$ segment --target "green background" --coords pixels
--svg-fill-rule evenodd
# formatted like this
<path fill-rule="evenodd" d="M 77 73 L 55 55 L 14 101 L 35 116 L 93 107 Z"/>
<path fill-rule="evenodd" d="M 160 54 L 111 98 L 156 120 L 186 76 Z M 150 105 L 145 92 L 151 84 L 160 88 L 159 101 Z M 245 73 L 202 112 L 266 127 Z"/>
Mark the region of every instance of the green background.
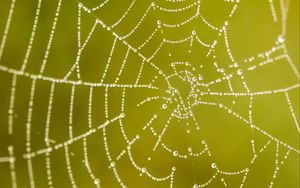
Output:
<path fill-rule="evenodd" d="M 201 130 L 196 129 L 194 122 L 191 118 L 180 120 L 173 118 L 162 140 L 164 144 L 180 153 L 188 154 L 188 148 L 192 147 L 195 154 L 203 149 L 202 139 L 208 144 L 211 156 L 206 153 L 198 157 L 178 158 L 160 146 L 153 152 L 157 139 L 149 129 L 143 130 L 144 125 L 157 113 L 159 118 L 153 122 L 154 131 L 161 132 L 177 103 L 173 101 L 165 111 L 162 107 L 165 101 L 161 99 L 148 102 L 140 107 L 136 105 L 146 98 L 154 96 L 168 97 L 166 81 L 153 67 L 145 63 L 139 84 L 147 85 L 157 76 L 153 83 L 160 90 L 153 90 L 145 88 L 130 88 L 126 89 L 123 127 L 130 141 L 138 134 L 141 138 L 132 145 L 131 151 L 136 163 L 156 177 L 167 176 L 175 166 L 173 187 L 191 187 L 195 184 L 202 184 L 209 180 L 216 171 L 210 166 L 215 162 L 220 170 L 228 172 L 239 171 L 246 168 L 250 169 L 244 187 L 269 187 L 275 169 L 276 151 L 276 142 L 225 110 L 214 106 L 198 105 L 192 109 Z M 251 92 L 255 92 L 282 89 L 299 83 L 299 78 L 295 75 L 286 58 L 281 59 L 252 71 L 245 70 L 250 66 L 257 65 L 266 59 L 258 59 L 252 62 L 245 62 L 246 59 L 274 48 L 282 31 L 280 0 L 274 0 L 275 11 L 279 21 L 274 22 L 268 0 L 241 0 L 232 18 L 228 17 L 235 3 L 218 0 L 202 0 L 199 14 L 220 29 L 228 19 L 227 34 L 231 52 L 244 73 L 245 80 Z M 228 55 L 223 35 L 219 37 L 217 31 L 210 29 L 199 17 L 179 28 L 163 28 L 163 34 L 156 35 L 139 53 L 148 58 L 153 54 L 163 39 L 178 40 L 189 37 L 194 29 L 203 42 L 211 45 L 216 37 L 219 41 L 215 48 L 215 59 L 206 56 L 208 49 L 195 42 L 190 49 L 189 41 L 179 44 L 168 44 L 163 46 L 151 61 L 167 75 L 174 73 L 170 63 L 181 61 L 190 62 L 196 70 L 195 74 L 202 75 L 204 84 L 223 76 L 213 65 L 214 61 L 228 73 L 235 73 L 237 69 L 228 67 L 232 63 Z M 0 157 L 8 156 L 7 146 L 14 145 L 17 183 L 18 187 L 30 187 L 27 163 L 23 156 L 26 152 L 26 126 L 32 78 L 18 75 L 17 81 L 14 111 L 14 134 L 8 135 L 8 112 L 13 74 L 0 70 Z M 77 52 L 77 37 L 78 1 L 73 0 L 63 1 L 52 45 L 43 76 L 62 79 L 74 64 Z M 274 94 L 253 96 L 253 124 L 278 139 L 299 151 L 299 135 L 284 92 Z M 19 71 L 23 62 L 31 33 L 37 4 L 35 0 L 16 1 L 12 20 L 0 65 Z M 82 82 L 98 83 L 102 77 L 114 38 L 111 32 L 98 25 L 81 56 L 80 64 Z M 25 72 L 32 74 L 39 74 L 50 33 L 58 0 L 43 0 L 38 25 Z M 56 142 L 53 145 L 69 140 L 69 112 L 72 84 L 56 83 L 55 87 L 49 137 Z M 120 187 L 106 155 L 102 129 L 86 138 L 89 163 L 94 174 L 100 181 L 101 187 Z M 45 148 L 45 128 L 51 82 L 37 79 L 33 108 L 31 127 L 31 152 Z M 158 20 L 164 23 L 175 24 L 188 19 L 195 14 L 196 6 L 185 11 L 170 14 L 159 10 L 151 10 L 134 34 L 124 40 L 133 47 L 141 45 L 155 29 Z M 83 11 L 81 18 L 81 39 L 85 40 L 97 17 L 107 25 L 111 25 L 122 16 L 132 2 L 128 0 L 111 0 L 102 8 L 90 14 Z M 294 65 L 299 71 L 299 0 L 286 1 L 282 0 L 283 4 L 288 7 L 285 39 L 284 43 Z M 135 169 L 127 153 L 115 163 L 119 176 L 127 187 L 170 187 L 170 180 L 157 182 Z M 88 105 L 90 88 L 79 84 L 75 88 L 73 122 L 73 135 L 77 136 L 88 131 Z M 84 146 L 81 140 L 69 145 L 69 153 L 74 180 L 78 187 L 96 187 L 84 163 Z M 299 153 L 292 151 L 280 169 L 274 182 L 274 187 L 299 187 Z M 53 187 L 70 187 L 71 185 L 63 147 L 50 153 Z M 112 30 L 122 37 L 134 28 L 152 2 L 147 0 L 138 0 L 134 5 L 122 22 Z M 200 100 L 224 104 L 241 116 L 248 120 L 250 97 L 218 96 L 205 95 Z M 106 127 L 106 136 L 111 157 L 116 158 L 122 150 L 126 150 L 127 144 L 123 137 L 118 120 Z M 105 87 L 93 87 L 92 126 L 97 127 L 105 122 Z M 134 84 L 143 60 L 135 52 L 131 51 L 119 80 L 119 84 Z M 113 83 L 119 70 L 128 47 L 118 40 L 105 83 Z M 48 187 L 45 155 L 40 155 L 32 158 L 35 187 Z M 121 113 L 122 95 L 122 88 L 108 88 L 108 119 L 114 118 Z M 228 187 L 240 187 L 244 174 L 234 175 L 219 174 L 207 187 L 224 187 L 221 178 L 225 180 Z M 0 187 L 11 187 L 10 171 L 8 163 L 0 163 Z M 1 0 L 0 5 L 0 33 L 4 32 L 11 0 Z M 299 87 L 288 92 L 296 118 L 299 125 Z M 171 2 L 160 0 L 155 2 L 158 6 L 173 9 L 187 6 L 197 1 Z M 189 93 L 190 85 L 175 78 L 170 80 L 172 85 L 180 91 L 182 95 Z M 257 151 L 271 140 L 266 150 L 260 154 L 254 164 L 250 165 L 253 155 L 250 141 L 255 140 Z M 230 81 L 235 93 L 245 93 L 241 78 L 235 74 Z M 223 81 L 208 88 L 215 92 L 230 92 L 227 81 Z M 288 149 L 280 143 L 278 153 L 279 162 L 283 159 Z M 93 7 L 100 2 L 89 0 L 81 1 L 88 7 Z M 271 58 L 283 54 L 283 50 L 271 55 Z M 69 80 L 78 80 L 74 71 Z M 179 67 L 182 71 L 188 67 Z M 200 87 L 204 92 L 207 88 Z"/>

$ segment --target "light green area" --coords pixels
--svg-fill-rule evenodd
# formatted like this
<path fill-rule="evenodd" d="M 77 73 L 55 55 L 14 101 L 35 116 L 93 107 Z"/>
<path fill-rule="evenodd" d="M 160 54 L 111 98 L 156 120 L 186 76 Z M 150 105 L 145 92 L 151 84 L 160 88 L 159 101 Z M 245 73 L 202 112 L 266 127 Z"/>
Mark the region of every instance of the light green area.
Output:
<path fill-rule="evenodd" d="M 125 117 L 107 125 L 104 136 L 103 129 L 98 129 L 93 133 L 68 145 L 69 166 L 64 147 L 50 152 L 48 157 L 51 171 L 47 171 L 46 155 L 42 149 L 47 148 L 45 137 L 51 86 L 49 79 L 63 79 L 75 62 L 78 51 L 78 0 L 63 0 L 51 46 L 43 74 L 36 79 L 32 111 L 30 116 L 30 96 L 33 80 L 31 75 L 39 75 L 49 40 L 58 0 L 42 0 L 38 23 L 24 75 L 17 76 L 13 109 L 13 135 L 8 134 L 10 108 L 13 77 L 22 67 L 32 31 L 38 0 L 16 0 L 11 22 L 0 66 L 0 187 L 12 187 L 11 172 L 16 172 L 16 182 L 18 187 L 30 187 L 30 161 L 24 158 L 26 152 L 26 140 L 35 155 L 39 151 L 43 153 L 31 158 L 34 186 L 39 187 L 49 187 L 49 182 L 53 182 L 53 187 L 72 187 L 71 180 L 79 187 L 96 187 L 95 182 L 99 180 L 101 188 L 120 187 L 120 182 L 128 187 L 169 187 L 172 178 L 173 187 L 191 187 L 196 184 L 204 184 L 208 181 L 208 187 L 239 187 L 243 185 L 250 188 L 268 187 L 272 181 L 277 188 L 295 188 L 299 187 L 299 113 L 299 52 L 299 0 L 274 0 L 270 5 L 269 0 L 242 0 L 238 3 L 219 0 L 201 0 L 199 16 L 179 27 L 171 28 L 162 26 L 143 48 L 138 49 L 157 27 L 157 20 L 162 24 L 179 24 L 196 15 L 198 0 L 183 0 L 179 2 L 167 0 L 155 0 L 155 10 L 151 9 L 140 23 L 141 19 L 152 2 L 148 0 L 137 0 L 123 20 L 116 27 L 108 29 L 98 24 L 82 52 L 78 66 L 82 81 L 75 86 L 72 118 L 73 138 L 82 135 L 125 112 Z M 61 84 L 56 80 L 49 126 L 50 147 L 53 148 L 69 140 L 70 112 L 72 85 L 63 80 Z M 91 13 L 82 10 L 80 27 L 82 44 L 87 38 L 97 18 L 108 27 L 112 25 L 123 16 L 132 2 L 128 0 L 110 0 L 101 8 Z M 100 83 L 107 64 L 115 36 L 124 36 L 136 27 L 135 31 L 125 39 L 117 40 L 107 73 L 102 86 L 94 86 L 92 102 L 89 107 L 90 83 Z M 4 32 L 12 0 L 1 0 L 0 5 L 0 38 Z M 9 155 L 8 146 L 14 146 L 15 170 L 11 170 L 9 163 L 5 161 Z M 189 38 L 185 42 L 174 44 L 164 44 L 158 49 L 162 41 L 179 41 L 188 37 L 193 37 L 193 44 Z M 98 0 L 81 0 L 86 7 L 93 7 L 99 4 Z M 121 73 L 120 69 L 129 46 L 135 49 L 130 49 L 127 60 Z M 78 81 L 76 67 L 67 80 Z M 186 10 L 177 12 L 166 12 L 158 8 L 172 10 L 192 6 Z M 253 156 L 251 141 L 254 141 L 257 157 L 252 165 Z M 167 177 L 173 173 L 172 177 L 163 181 L 155 181 L 150 177 Z M 210 45 L 217 41 L 213 48 L 204 46 L 197 42 L 196 36 L 204 43 Z M 157 117 L 144 131 L 143 128 L 156 113 Z M 138 136 L 139 138 L 129 148 L 126 139 L 131 141 Z M 105 92 L 108 97 L 107 118 L 105 108 Z M 125 91 L 124 112 L 122 112 L 122 95 Z M 105 139 L 111 158 L 110 162 L 105 149 Z M 273 48 L 279 49 L 268 56 L 266 52 Z M 112 86 L 119 74 L 118 86 Z M 278 162 L 279 168 L 276 177 L 273 177 Z M 272 14 L 272 5 L 275 12 L 276 22 Z M 152 101 L 148 97 L 161 97 Z M 85 152 L 90 163 L 86 164 Z M 295 86 L 287 92 L 283 89 Z M 136 105 L 148 98 L 148 102 Z M 114 173 L 111 163 L 116 164 Z M 165 77 L 172 74 L 176 75 L 167 79 Z M 230 18 L 232 9 L 236 10 Z M 224 41 L 226 33 L 228 44 Z M 143 68 L 139 78 L 141 64 Z M 200 155 L 205 148 L 206 143 L 208 148 Z M 129 85 L 125 90 L 121 87 Z M 286 34 L 282 33 L 286 27 Z M 215 163 L 218 169 L 213 168 Z M 124 155 L 119 156 L 124 150 Z M 266 144 L 266 148 L 260 151 Z"/>

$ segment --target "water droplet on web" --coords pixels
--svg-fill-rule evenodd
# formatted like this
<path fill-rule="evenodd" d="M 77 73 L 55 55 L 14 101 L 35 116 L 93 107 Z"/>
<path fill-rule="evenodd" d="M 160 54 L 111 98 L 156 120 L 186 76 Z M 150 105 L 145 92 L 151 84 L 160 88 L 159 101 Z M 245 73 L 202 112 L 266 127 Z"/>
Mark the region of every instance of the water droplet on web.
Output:
<path fill-rule="evenodd" d="M 282 43 L 286 40 L 283 38 L 284 37 L 280 35 L 278 38 L 278 42 L 281 43 Z"/>
<path fill-rule="evenodd" d="M 94 184 L 99 185 L 100 183 L 100 181 L 97 177 L 94 181 Z"/>
<path fill-rule="evenodd" d="M 163 104 L 162 107 L 164 109 L 168 108 L 167 107 L 167 104 Z"/>
<path fill-rule="evenodd" d="M 238 75 L 242 75 L 243 73 L 243 72 L 240 68 L 237 72 Z"/>
<path fill-rule="evenodd" d="M 212 168 L 216 168 L 217 167 L 216 163 L 212 163 L 211 166 Z"/>

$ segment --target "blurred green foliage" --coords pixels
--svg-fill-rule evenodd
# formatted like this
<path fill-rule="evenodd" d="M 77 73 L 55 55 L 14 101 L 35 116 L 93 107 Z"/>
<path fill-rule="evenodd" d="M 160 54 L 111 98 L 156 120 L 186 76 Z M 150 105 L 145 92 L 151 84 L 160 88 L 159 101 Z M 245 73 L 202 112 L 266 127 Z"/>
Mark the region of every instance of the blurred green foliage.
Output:
<path fill-rule="evenodd" d="M 160 133 L 163 129 L 178 101 L 168 105 L 166 110 L 161 108 L 166 101 L 162 99 L 150 101 L 138 108 L 137 104 L 147 98 L 155 96 L 168 97 L 166 81 L 150 63 L 145 63 L 139 84 L 147 85 L 151 82 L 159 90 L 152 90 L 148 88 L 127 88 L 124 104 L 125 118 L 121 121 L 125 129 L 121 130 L 119 120 L 106 126 L 106 135 L 109 151 L 113 161 L 125 149 L 126 153 L 116 163 L 118 175 L 127 187 L 170 187 L 170 180 L 156 182 L 135 168 L 126 149 L 128 144 L 123 137 L 122 130 L 131 141 L 137 134 L 141 137 L 131 147 L 130 151 L 137 165 L 146 168 L 149 173 L 156 177 L 168 176 L 175 166 L 173 187 L 191 187 L 195 184 L 203 184 L 214 176 L 216 170 L 211 167 L 214 162 L 222 172 L 237 172 L 247 168 L 249 172 L 243 187 L 269 187 L 270 182 L 274 180 L 274 187 L 291 188 L 299 187 L 299 133 L 290 109 L 293 108 L 296 120 L 299 124 L 299 80 L 292 68 L 287 57 L 275 59 L 287 53 L 282 49 L 270 55 L 271 63 L 263 66 L 258 65 L 268 59 L 258 57 L 252 63 L 244 60 L 264 53 L 279 45 L 277 40 L 283 40 L 290 58 L 299 76 L 299 0 L 274 0 L 275 13 L 278 19 L 274 21 L 269 0 L 242 0 L 238 3 L 219 0 L 201 0 L 200 5 L 200 16 L 187 23 L 175 28 L 164 27 L 142 48 L 135 52 L 131 50 L 118 83 L 133 85 L 137 79 L 143 60 L 140 55 L 150 58 L 164 39 L 175 41 L 191 36 L 193 30 L 204 43 L 209 44 L 218 41 L 210 57 L 206 56 L 210 49 L 194 41 L 190 48 L 190 40 L 177 44 L 167 44 L 162 46 L 151 60 L 166 76 L 174 73 L 171 62 L 190 62 L 195 75 L 203 77 L 203 83 L 208 83 L 224 76 L 223 72 L 215 68 L 214 61 L 227 74 L 233 74 L 229 84 L 226 80 L 209 86 L 209 91 L 221 93 L 230 93 L 230 83 L 234 93 L 246 93 L 244 81 L 252 92 L 271 91 L 298 85 L 288 93 L 291 104 L 289 107 L 285 92 L 253 96 L 252 124 L 272 136 L 267 136 L 239 118 L 249 119 L 250 95 L 242 97 L 204 95 L 200 100 L 227 106 L 232 112 L 219 107 L 202 104 L 191 107 L 200 130 L 198 130 L 192 117 L 182 120 L 173 117 L 168 128 L 162 139 L 164 145 L 181 154 L 187 154 L 188 158 L 181 158 L 169 152 L 161 145 L 153 152 L 153 148 L 158 138 L 148 129 L 143 128 L 155 113 L 159 118 L 153 121 L 153 129 Z M 32 78 L 25 76 L 17 76 L 17 80 L 13 120 L 13 135 L 8 134 L 9 108 L 13 74 L 0 69 L 0 157 L 8 156 L 8 145 L 14 146 L 16 180 L 18 187 L 30 187 L 27 160 L 23 157 L 26 152 L 26 127 Z M 139 22 L 152 1 L 142 0 L 136 2 L 120 24 L 110 30 L 104 29 L 99 23 L 81 55 L 79 63 L 82 82 L 100 83 L 114 40 L 113 32 L 122 37 L 130 32 Z M 78 50 L 78 1 L 63 1 L 52 44 L 43 76 L 62 79 L 74 64 Z M 33 26 L 38 0 L 16 0 L 10 28 L 0 65 L 15 70 L 20 70 L 23 64 Z M 49 135 L 52 147 L 69 139 L 69 127 L 70 105 L 72 84 L 56 83 L 54 95 Z M 25 72 L 38 75 L 43 61 L 58 1 L 43 0 L 35 36 Z M 101 187 L 121 187 L 112 169 L 106 153 L 102 129 L 95 133 L 86 137 L 89 164 L 93 173 L 100 181 Z M 45 148 L 45 128 L 49 103 L 51 82 L 37 79 L 36 84 L 31 124 L 31 152 Z M 157 26 L 157 21 L 168 24 L 177 24 L 189 19 L 195 15 L 197 5 L 179 12 L 167 12 L 156 9 L 150 11 L 133 34 L 124 40 L 134 48 L 140 46 L 151 34 Z M 86 40 L 97 17 L 109 27 L 121 17 L 133 1 L 127 0 L 110 0 L 106 5 L 90 14 L 82 10 L 81 19 L 81 41 Z M 89 87 L 85 85 L 75 86 L 74 107 L 72 122 L 74 137 L 89 131 Z M 96 187 L 86 167 L 83 139 L 69 145 L 71 169 L 77 187 Z M 65 157 L 65 150 L 61 148 L 50 153 L 52 181 L 54 187 L 71 187 L 70 175 Z M 105 123 L 105 87 L 94 87 L 91 119 L 93 128 Z M 125 43 L 118 39 L 104 83 L 113 84 L 118 74 L 128 47 Z M 32 158 L 35 187 L 48 187 L 49 176 L 46 170 L 46 154 L 41 154 Z M 108 120 L 121 114 L 123 88 L 113 87 L 108 89 Z M 218 173 L 208 187 L 224 187 L 224 180 L 229 187 L 240 187 L 244 177 L 244 172 L 235 176 Z M 4 32 L 12 0 L 2 0 L 0 4 L 0 33 Z M 0 187 L 12 187 L 9 163 L 0 163 Z M 198 2 L 194 0 L 175 2 L 160 0 L 154 4 L 169 9 L 178 9 Z M 179 90 L 183 96 L 188 95 L 191 88 L 189 84 L 176 77 L 169 80 L 172 86 Z M 287 145 L 293 148 L 278 172 L 277 177 L 273 180 L 277 153 L 279 162 L 283 160 L 288 150 Z M 225 44 L 224 34 L 209 27 L 204 20 L 218 28 L 222 28 L 227 20 L 229 24 L 226 30 L 229 47 Z M 254 163 L 249 162 L 254 158 L 250 140 L 254 140 L 257 152 L 270 140 L 266 150 L 260 153 Z M 188 147 L 196 154 L 204 149 L 203 139 L 208 146 L 211 156 L 206 153 L 198 157 L 189 156 Z M 83 5 L 93 7 L 99 4 L 98 0 L 82 0 Z M 228 49 L 239 66 L 235 69 L 228 53 Z M 67 79 L 77 81 L 76 70 Z M 282 9 L 287 12 L 286 22 L 282 22 Z M 244 79 L 236 75 L 239 69 L 243 70 Z M 228 17 L 236 4 L 237 7 L 232 17 Z M 207 87 L 199 87 L 201 92 L 208 92 Z M 276 139 L 280 140 L 279 148 L 276 153 Z M 258 68 L 252 71 L 247 69 L 254 65 Z M 189 68 L 184 66 L 177 69 L 185 71 Z M 286 25 L 286 34 L 281 33 Z"/>

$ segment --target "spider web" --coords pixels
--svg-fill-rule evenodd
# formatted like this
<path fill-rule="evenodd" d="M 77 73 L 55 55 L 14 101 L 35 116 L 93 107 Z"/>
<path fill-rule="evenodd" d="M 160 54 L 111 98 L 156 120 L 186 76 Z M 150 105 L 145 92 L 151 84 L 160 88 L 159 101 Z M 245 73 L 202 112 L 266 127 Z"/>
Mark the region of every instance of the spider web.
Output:
<path fill-rule="evenodd" d="M 245 57 L 238 52 L 241 41 L 231 41 L 231 25 L 236 26 L 236 21 L 244 15 L 242 7 L 247 7 L 246 1 L 232 0 L 216 1 L 219 6 L 211 10 L 207 1 L 168 0 L 164 1 L 131 1 L 117 2 L 110 0 L 99 2 L 86 1 L 69 3 L 62 0 L 50 3 L 42 0 L 35 1 L 33 24 L 26 36 L 26 43 L 21 50 L 22 60 L 17 58 L 19 50 L 16 36 L 24 34 L 20 30 L 12 34 L 19 0 L 11 0 L 7 7 L 4 26 L 0 49 L 1 103 L 1 131 L 0 175 L 5 187 L 146 187 L 232 187 L 275 186 L 288 164 L 294 167 L 299 159 L 299 123 L 298 110 L 299 71 L 289 54 L 286 43 L 288 10 L 290 2 L 282 0 L 264 2 L 269 21 L 278 29 L 270 34 L 272 41 L 266 48 L 259 41 L 255 43 L 264 49 Z M 262 167 L 269 174 L 265 180 L 256 180 Z M 71 44 L 67 45 L 56 41 L 57 36 L 65 36 Z M 221 14 L 215 19 L 205 15 L 213 12 Z M 43 13 L 50 4 L 52 13 Z M 290 183 L 283 178 L 281 186 Z M 54 53 L 56 48 L 66 53 Z M 73 38 L 61 34 L 77 35 Z M 71 59 L 63 58 L 68 53 Z M 284 126 L 279 130 L 273 126 Z M 63 18 L 65 27 L 61 30 Z M 275 75 L 280 69 L 282 75 Z M 274 74 L 274 67 L 279 66 Z"/>

